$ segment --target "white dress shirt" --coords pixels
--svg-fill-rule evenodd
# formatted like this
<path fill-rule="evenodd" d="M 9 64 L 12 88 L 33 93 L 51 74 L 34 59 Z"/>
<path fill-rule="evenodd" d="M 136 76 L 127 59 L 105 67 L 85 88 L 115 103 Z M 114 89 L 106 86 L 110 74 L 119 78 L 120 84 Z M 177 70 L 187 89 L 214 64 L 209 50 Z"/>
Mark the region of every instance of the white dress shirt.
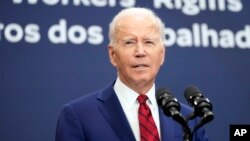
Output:
<path fill-rule="evenodd" d="M 139 103 L 137 100 L 137 96 L 138 98 L 139 94 L 124 84 L 118 77 L 114 85 L 114 90 L 119 100 L 124 111 L 130 126 L 134 135 L 136 139 L 136 141 L 140 141 L 140 132 L 139 128 L 138 113 Z M 147 103 L 151 110 L 151 112 L 158 130 L 159 135 L 161 138 L 160 130 L 159 115 L 157 102 L 155 96 L 155 83 L 152 87 L 146 94 L 148 97 Z"/>

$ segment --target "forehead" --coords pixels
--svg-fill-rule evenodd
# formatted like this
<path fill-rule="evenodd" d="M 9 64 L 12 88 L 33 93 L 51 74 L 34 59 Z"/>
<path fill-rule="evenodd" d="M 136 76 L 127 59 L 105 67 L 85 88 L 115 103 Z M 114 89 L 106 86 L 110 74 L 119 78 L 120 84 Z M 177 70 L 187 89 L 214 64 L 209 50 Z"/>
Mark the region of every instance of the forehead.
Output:
<path fill-rule="evenodd" d="M 140 35 L 155 36 L 159 34 L 159 29 L 158 24 L 157 26 L 155 19 L 150 16 L 142 16 L 136 15 L 138 16 L 124 16 L 119 19 L 116 26 L 116 34 L 117 32 L 118 36 L 122 36 L 130 34 L 133 35 Z"/>

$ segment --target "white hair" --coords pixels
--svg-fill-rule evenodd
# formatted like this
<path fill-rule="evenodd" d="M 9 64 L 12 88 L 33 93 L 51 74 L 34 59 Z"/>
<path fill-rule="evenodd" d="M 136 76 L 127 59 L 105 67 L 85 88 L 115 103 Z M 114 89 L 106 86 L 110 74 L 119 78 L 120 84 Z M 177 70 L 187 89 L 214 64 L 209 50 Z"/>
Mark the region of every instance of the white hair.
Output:
<path fill-rule="evenodd" d="M 161 42 L 164 43 L 165 37 L 164 31 L 165 27 L 165 26 L 161 19 L 151 10 L 147 8 L 135 7 L 130 7 L 132 8 L 127 8 L 120 11 L 113 19 L 109 25 L 109 45 L 114 46 L 114 45 L 116 42 L 116 29 L 117 23 L 120 18 L 124 16 L 148 16 L 152 17 L 153 20 L 155 20 L 156 26 L 157 28 L 158 26 L 160 37 L 161 35 Z"/>

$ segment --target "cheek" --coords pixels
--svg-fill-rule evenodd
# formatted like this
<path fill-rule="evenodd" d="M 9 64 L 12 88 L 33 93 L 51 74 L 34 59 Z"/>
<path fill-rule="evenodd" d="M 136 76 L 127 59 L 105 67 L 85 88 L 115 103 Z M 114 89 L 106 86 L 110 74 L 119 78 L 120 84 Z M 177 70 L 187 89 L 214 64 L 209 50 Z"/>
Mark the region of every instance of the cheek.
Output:
<path fill-rule="evenodd" d="M 152 62 L 154 67 L 154 71 L 157 72 L 158 72 L 163 63 L 162 59 L 164 59 L 162 57 L 158 56 L 157 55 L 155 59 L 154 57 L 154 62 Z"/>
<path fill-rule="evenodd" d="M 159 53 L 155 55 L 153 60 L 155 60 L 155 62 L 154 63 L 158 65 L 161 64 L 162 64 L 163 60 L 164 60 L 164 56 L 163 56 L 162 52 L 159 52 Z"/>
<path fill-rule="evenodd" d="M 124 67 L 125 69 L 129 61 L 127 60 L 125 55 L 123 54 L 117 54 L 114 61 L 115 61 L 116 65 L 116 67 L 120 70 L 124 69 Z"/>

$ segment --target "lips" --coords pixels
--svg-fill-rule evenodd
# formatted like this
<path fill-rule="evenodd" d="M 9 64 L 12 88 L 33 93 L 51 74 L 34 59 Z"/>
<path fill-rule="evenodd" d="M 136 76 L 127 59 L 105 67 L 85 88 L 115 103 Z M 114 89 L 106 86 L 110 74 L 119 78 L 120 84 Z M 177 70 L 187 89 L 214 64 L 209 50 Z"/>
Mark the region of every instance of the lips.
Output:
<path fill-rule="evenodd" d="M 141 68 L 150 67 L 146 64 L 137 64 L 132 66 L 134 68 Z"/>

